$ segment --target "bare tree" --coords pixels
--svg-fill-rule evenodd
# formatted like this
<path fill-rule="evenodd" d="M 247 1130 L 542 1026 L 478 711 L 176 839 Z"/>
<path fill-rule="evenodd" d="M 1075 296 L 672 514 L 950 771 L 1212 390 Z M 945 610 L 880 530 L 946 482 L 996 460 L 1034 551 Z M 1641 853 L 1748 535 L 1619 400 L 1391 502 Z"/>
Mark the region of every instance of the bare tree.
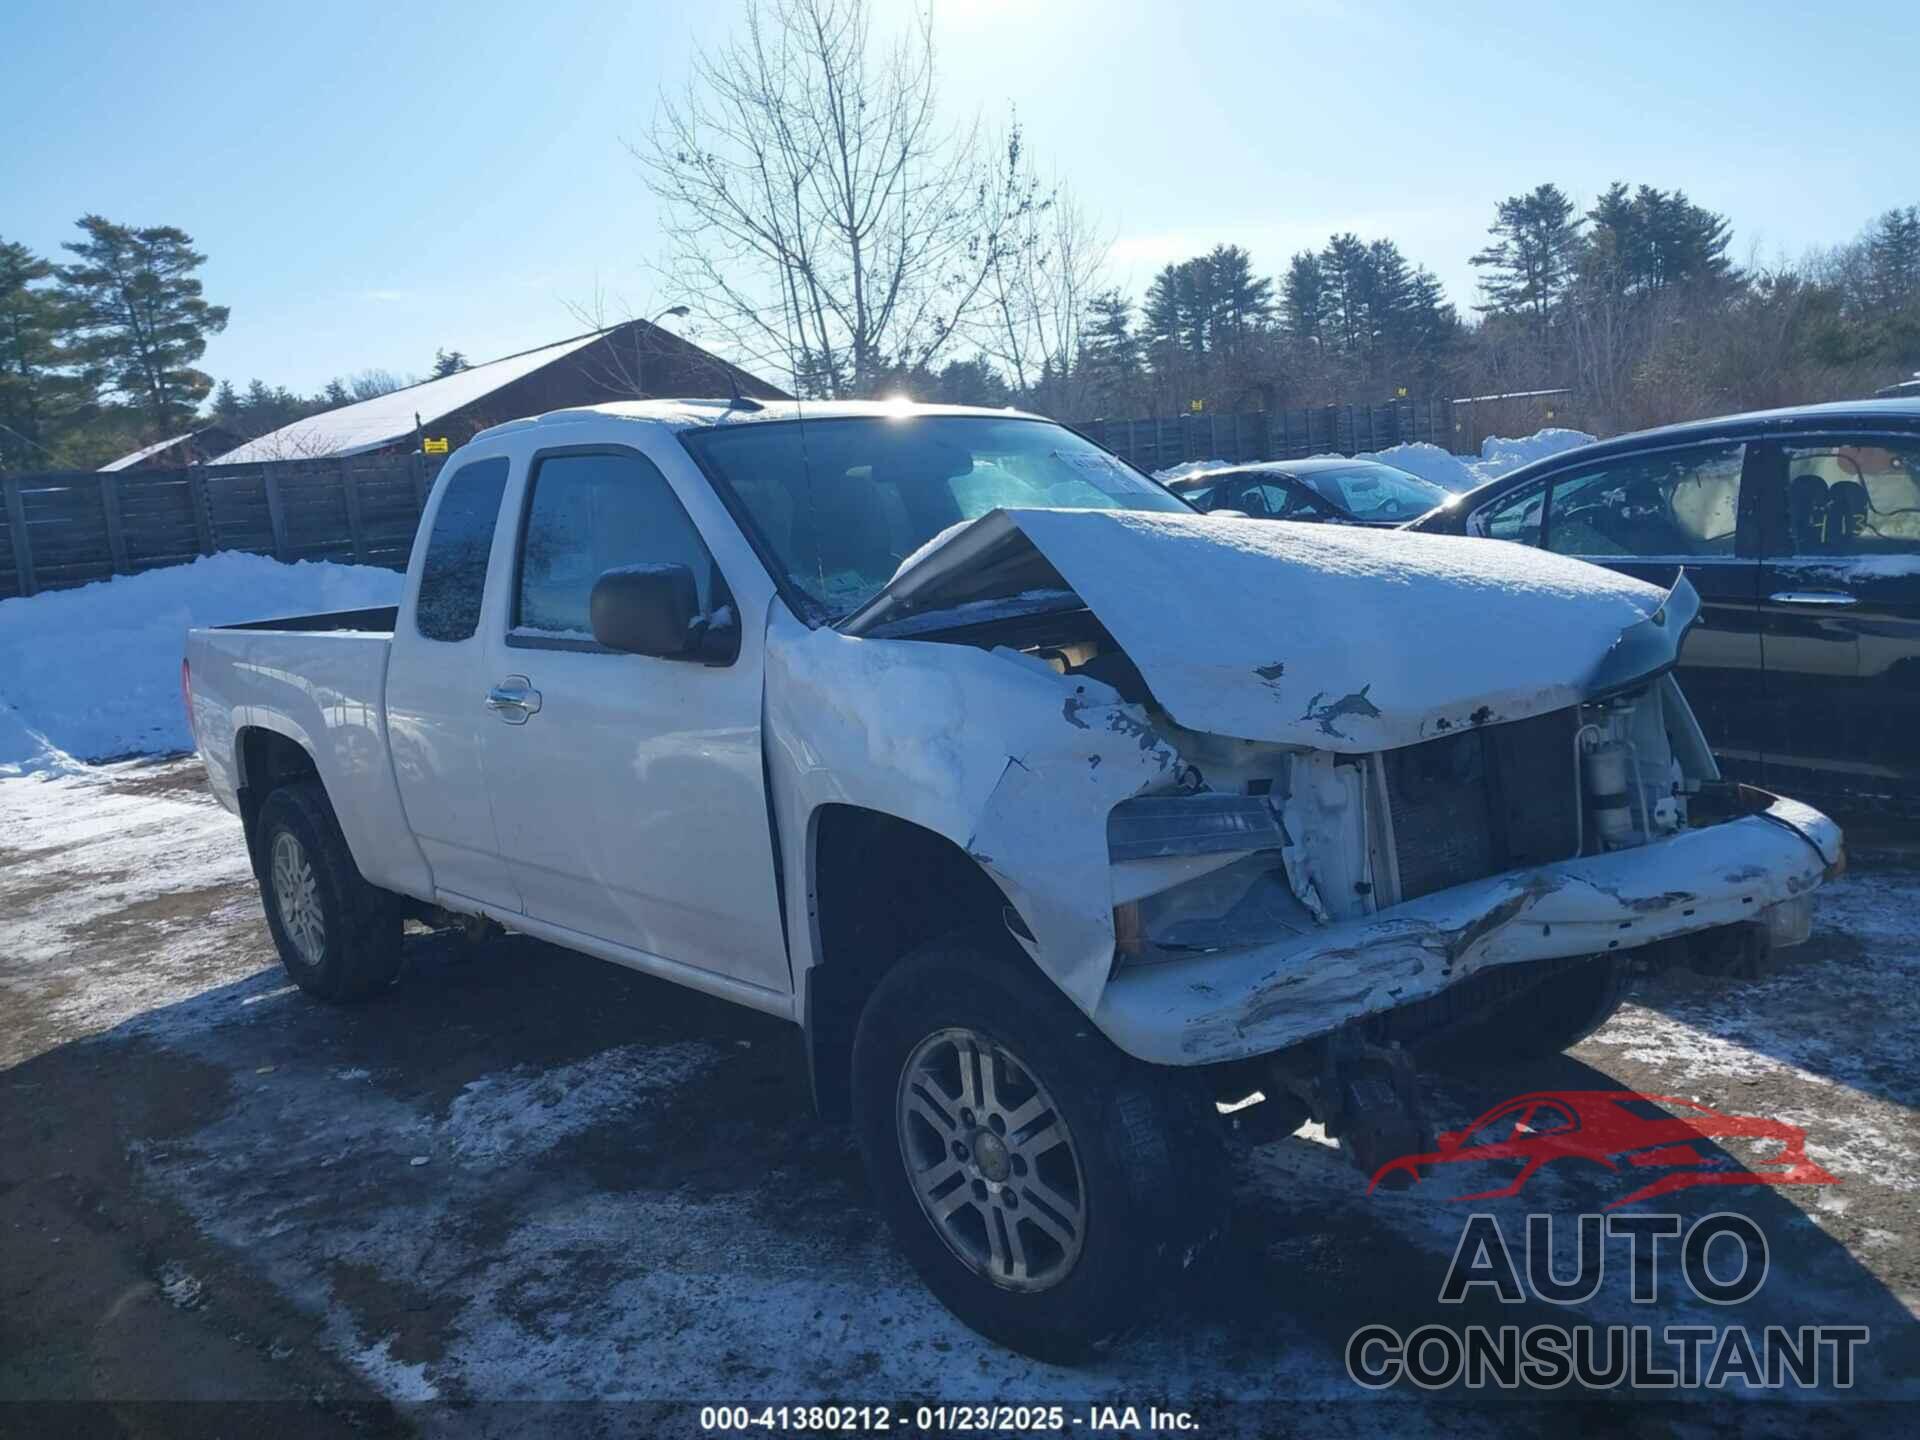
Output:
<path fill-rule="evenodd" d="M 663 341 L 657 322 L 675 307 L 650 306 L 651 321 L 644 325 L 634 323 L 649 317 L 635 310 L 624 298 L 612 301 L 597 280 L 590 300 L 566 303 L 566 308 L 584 330 L 606 332 L 630 325 L 632 330 L 621 342 L 595 346 L 579 358 L 585 377 L 609 399 L 647 399 L 656 394 L 672 348 Z M 722 374 L 715 383 L 724 388 L 726 378 Z"/>
<path fill-rule="evenodd" d="M 980 311 L 969 334 L 983 354 L 1004 367 L 1024 401 L 1047 413 L 1072 416 L 1081 412 L 1081 385 L 1076 363 L 1092 296 L 1099 287 L 1110 245 L 1060 182 L 1043 183 L 1035 171 L 1020 126 L 1015 121 L 994 146 L 994 166 L 982 193 L 988 227 L 1003 238 L 989 265 Z"/>
<path fill-rule="evenodd" d="M 403 377 L 391 371 L 381 368 L 371 368 L 343 377 L 346 390 L 354 402 L 375 398 L 420 382 L 420 377 L 413 375 Z"/>
<path fill-rule="evenodd" d="M 722 48 L 700 54 L 684 97 L 664 102 L 649 134 L 631 148 L 660 202 L 670 251 L 662 270 L 671 298 L 688 304 L 746 360 L 775 368 L 803 395 L 867 394 L 882 376 L 927 365 L 951 342 L 974 309 L 1005 243 L 1011 217 L 986 203 L 973 130 L 945 131 L 936 119 L 932 15 L 917 14 L 900 40 L 883 50 L 872 39 L 869 0 L 748 0 L 743 31 Z"/>

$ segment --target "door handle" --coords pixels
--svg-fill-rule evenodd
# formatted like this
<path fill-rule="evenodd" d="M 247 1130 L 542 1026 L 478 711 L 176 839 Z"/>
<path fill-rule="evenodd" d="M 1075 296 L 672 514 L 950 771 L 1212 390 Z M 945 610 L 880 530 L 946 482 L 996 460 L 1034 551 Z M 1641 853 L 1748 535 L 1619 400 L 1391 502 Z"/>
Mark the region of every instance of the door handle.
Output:
<path fill-rule="evenodd" d="M 487 692 L 484 704 L 504 721 L 511 724 L 524 724 L 531 715 L 539 712 L 542 706 L 542 694 L 532 686 L 527 676 L 510 676 Z"/>
<path fill-rule="evenodd" d="M 1768 599 L 1773 603 L 1788 605 L 1816 607 L 1844 607 L 1856 605 L 1858 601 L 1854 595 L 1836 592 L 1800 591 L 1783 591 L 1772 594 Z"/>

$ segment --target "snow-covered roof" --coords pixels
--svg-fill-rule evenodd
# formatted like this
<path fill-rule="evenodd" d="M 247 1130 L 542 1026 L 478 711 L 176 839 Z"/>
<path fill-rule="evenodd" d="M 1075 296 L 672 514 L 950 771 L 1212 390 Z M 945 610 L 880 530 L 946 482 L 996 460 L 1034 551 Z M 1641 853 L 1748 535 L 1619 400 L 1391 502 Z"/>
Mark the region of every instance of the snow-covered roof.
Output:
<path fill-rule="evenodd" d="M 100 472 L 120 471 L 132 468 L 149 458 L 192 439 L 200 431 L 191 431 L 159 441 L 123 456 L 98 468 Z"/>
<path fill-rule="evenodd" d="M 593 343 L 601 336 L 596 332 L 483 364 L 300 420 L 264 435 L 218 457 L 214 464 L 229 464 L 361 454 L 402 440 L 413 434 L 417 426 L 431 428 L 435 422 L 528 375 Z"/>

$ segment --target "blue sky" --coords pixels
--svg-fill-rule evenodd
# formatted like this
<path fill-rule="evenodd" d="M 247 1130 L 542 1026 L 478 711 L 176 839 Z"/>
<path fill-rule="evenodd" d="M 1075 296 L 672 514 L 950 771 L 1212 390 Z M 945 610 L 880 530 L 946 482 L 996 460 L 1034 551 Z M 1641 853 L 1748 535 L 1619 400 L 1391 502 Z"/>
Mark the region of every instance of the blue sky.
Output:
<path fill-rule="evenodd" d="M 1223 241 L 1244 244 L 1267 273 L 1337 229 L 1390 237 L 1440 275 L 1463 308 L 1475 298 L 1470 265 L 1498 197 L 1553 179 L 1583 203 L 1613 178 L 1679 188 L 1734 220 L 1736 256 L 1773 259 L 1851 238 L 1881 209 L 1920 202 L 1920 101 L 1911 82 L 1920 11 L 1912 0 L 1828 3 L 1500 5 L 1266 0 L 938 0 L 944 102 L 954 119 L 1000 122 L 1015 103 L 1031 143 L 1113 235 L 1113 278 L 1139 290 L 1158 266 Z M 0 9 L 0 82 L 10 133 L 0 152 L 0 235 L 51 253 L 88 209 L 131 223 L 177 223 L 207 252 L 206 295 L 234 312 L 202 363 L 214 376 L 315 388 L 331 375 L 375 367 L 419 373 L 442 345 L 485 359 L 577 331 L 572 306 L 647 313 L 667 303 L 647 267 L 661 252 L 653 205 L 621 140 L 645 128 L 662 87 L 682 84 L 694 47 L 720 40 L 739 12 L 730 0 L 678 5 L 581 0 L 302 5 L 195 0 L 181 6 L 8 0 Z M 907 0 L 875 0 L 896 17 Z"/>

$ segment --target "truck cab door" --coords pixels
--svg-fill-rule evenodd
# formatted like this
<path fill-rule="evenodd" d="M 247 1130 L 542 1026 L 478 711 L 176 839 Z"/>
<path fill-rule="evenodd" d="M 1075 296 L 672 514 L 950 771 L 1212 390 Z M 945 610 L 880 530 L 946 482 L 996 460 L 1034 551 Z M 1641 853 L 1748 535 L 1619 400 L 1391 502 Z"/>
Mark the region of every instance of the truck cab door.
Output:
<path fill-rule="evenodd" d="M 422 518 L 426 539 L 410 605 L 403 605 L 389 660 L 385 701 L 390 749 L 403 809 L 439 890 L 515 912 L 522 908 L 518 891 L 500 851 L 484 769 L 483 729 L 488 713 L 481 704 L 487 655 L 481 619 L 511 461 L 498 456 L 466 461 L 439 486 L 432 514 Z"/>
<path fill-rule="evenodd" d="M 1785 792 L 1847 800 L 1920 799 L 1920 435 L 1871 433 L 1864 429 L 1845 433 L 1797 436 L 1768 445 L 1760 607 L 1765 664 L 1765 713 L 1772 736 L 1767 759 L 1767 785 Z"/>
<path fill-rule="evenodd" d="M 533 455 L 514 514 L 520 515 L 504 621 L 490 633 L 485 765 L 503 848 L 530 917 L 601 942 L 645 969 L 688 966 L 778 995 L 790 992 L 761 747 L 762 628 L 772 586 L 735 532 L 726 575 L 689 514 L 690 505 L 708 505 L 709 533 L 729 523 L 705 483 L 689 479 L 686 502 L 652 460 L 636 448 L 602 446 L 551 449 Z M 743 620 L 740 654 L 726 665 L 613 652 L 595 642 L 588 617 L 592 585 L 607 568 L 649 562 L 684 563 L 695 577 L 702 610 L 730 604 Z"/>

